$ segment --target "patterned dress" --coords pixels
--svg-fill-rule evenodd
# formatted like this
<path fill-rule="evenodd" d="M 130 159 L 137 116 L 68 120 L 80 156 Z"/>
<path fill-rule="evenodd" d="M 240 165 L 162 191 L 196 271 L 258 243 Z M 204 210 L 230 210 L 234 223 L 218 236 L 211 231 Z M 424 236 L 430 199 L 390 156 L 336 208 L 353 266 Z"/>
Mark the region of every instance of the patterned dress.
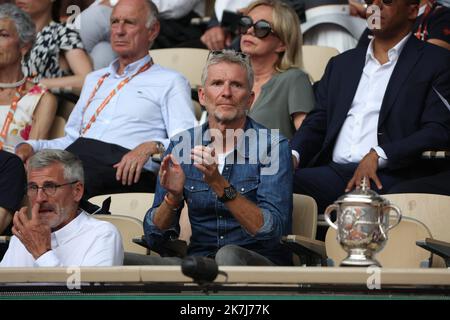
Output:
<path fill-rule="evenodd" d="M 68 27 L 65 25 L 52 21 L 37 34 L 36 41 L 30 52 L 27 56 L 24 67 L 24 72 L 27 76 L 34 77 L 38 80 L 45 78 L 53 78 L 66 76 L 70 74 L 70 72 L 62 70 L 59 65 L 59 59 L 61 51 L 66 51 L 74 49 L 82 49 L 84 48 L 80 37 L 77 31 Z"/>
<path fill-rule="evenodd" d="M 15 112 L 13 120 L 10 124 L 3 149 L 13 153 L 16 145 L 29 139 L 29 136 L 31 131 L 34 111 L 40 100 L 47 90 L 39 84 L 35 84 L 19 101 Z M 10 109 L 10 105 L 0 105 L 0 127 L 2 127 L 5 122 L 6 117 Z"/>

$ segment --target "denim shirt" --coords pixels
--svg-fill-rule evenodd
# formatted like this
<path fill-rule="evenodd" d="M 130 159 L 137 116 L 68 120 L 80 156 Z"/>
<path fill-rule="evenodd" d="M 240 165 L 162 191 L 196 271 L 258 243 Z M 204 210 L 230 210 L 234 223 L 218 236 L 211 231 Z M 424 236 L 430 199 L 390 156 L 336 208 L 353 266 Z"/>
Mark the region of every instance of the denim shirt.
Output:
<path fill-rule="evenodd" d="M 259 253 L 278 265 L 292 265 L 292 254 L 279 244 L 281 236 L 291 233 L 292 215 L 292 185 L 293 181 L 291 155 L 287 139 L 272 130 L 266 128 L 247 118 L 244 133 L 254 133 L 255 139 L 242 139 L 235 149 L 226 157 L 222 175 L 244 197 L 258 206 L 263 215 L 264 223 L 255 235 L 251 235 L 234 217 L 225 204 L 218 200 L 217 195 L 203 179 L 203 174 L 191 163 L 190 150 L 197 144 L 207 145 L 211 140 L 207 123 L 200 127 L 193 128 L 172 138 L 166 154 L 172 153 L 179 161 L 186 177 L 183 194 L 187 204 L 192 233 L 188 250 L 189 255 L 214 257 L 218 249 L 231 243 Z M 172 226 L 166 230 L 160 230 L 153 224 L 153 217 L 157 207 L 161 204 L 167 191 L 161 187 L 158 177 L 153 206 L 146 214 L 144 222 L 145 237 L 150 246 L 157 244 L 179 234 L 179 218 L 182 206 L 177 212 Z"/>

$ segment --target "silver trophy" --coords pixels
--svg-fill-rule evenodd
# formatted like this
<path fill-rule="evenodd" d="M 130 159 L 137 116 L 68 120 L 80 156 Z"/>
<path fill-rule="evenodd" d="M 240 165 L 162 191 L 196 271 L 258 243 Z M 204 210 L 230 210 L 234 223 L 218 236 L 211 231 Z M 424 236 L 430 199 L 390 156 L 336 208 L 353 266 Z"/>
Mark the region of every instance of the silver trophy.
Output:
<path fill-rule="evenodd" d="M 327 222 L 331 227 L 337 230 L 337 240 L 343 248 L 349 255 L 341 262 L 340 266 L 367 266 L 374 265 L 381 266 L 379 262 L 373 256 L 383 248 L 388 238 L 388 231 L 396 226 L 400 223 L 402 215 L 400 209 L 396 206 L 390 204 L 389 201 L 381 197 L 374 191 L 369 189 L 364 178 L 360 187 L 349 193 L 342 196 L 333 204 L 327 207 L 324 214 Z M 336 210 L 337 216 L 336 224 L 331 221 L 330 214 Z M 390 215 L 391 211 L 395 212 L 395 221 L 390 225 Z"/>

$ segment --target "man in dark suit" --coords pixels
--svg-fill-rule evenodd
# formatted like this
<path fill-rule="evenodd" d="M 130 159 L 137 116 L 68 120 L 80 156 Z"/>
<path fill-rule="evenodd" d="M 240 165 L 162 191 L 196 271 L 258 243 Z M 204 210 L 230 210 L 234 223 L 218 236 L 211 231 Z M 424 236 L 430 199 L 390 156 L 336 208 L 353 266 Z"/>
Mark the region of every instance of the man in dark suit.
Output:
<path fill-rule="evenodd" d="M 374 37 L 368 47 L 348 51 L 330 60 L 316 93 L 316 108 L 309 114 L 291 142 L 297 168 L 294 181 L 294 191 L 314 197 L 318 203 L 319 212 L 341 195 L 357 186 L 366 178 L 377 192 L 384 193 L 393 185 L 411 178 L 429 175 L 430 171 L 420 164 L 420 155 L 424 150 L 448 147 L 450 143 L 450 113 L 447 107 L 450 96 L 450 51 L 421 41 L 412 36 L 410 30 L 417 16 L 419 0 L 404 0 L 386 1 L 376 0 L 372 3 L 380 7 L 380 27 L 374 30 Z"/>

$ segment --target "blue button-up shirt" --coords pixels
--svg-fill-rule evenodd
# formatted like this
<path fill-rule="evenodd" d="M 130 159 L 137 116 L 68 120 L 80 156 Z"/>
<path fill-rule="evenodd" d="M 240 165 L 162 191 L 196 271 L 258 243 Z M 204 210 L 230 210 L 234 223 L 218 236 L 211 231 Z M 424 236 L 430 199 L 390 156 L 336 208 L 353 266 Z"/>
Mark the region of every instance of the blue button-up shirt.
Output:
<path fill-rule="evenodd" d="M 268 130 L 247 117 L 245 132 L 250 139 L 243 139 L 237 143 L 237 148 L 226 157 L 222 175 L 243 196 L 257 205 L 261 210 L 264 220 L 263 225 L 254 236 L 243 228 L 230 211 L 218 198 L 209 185 L 204 182 L 202 173 L 191 163 L 190 150 L 197 145 L 208 145 L 211 140 L 207 123 L 200 127 L 193 128 L 172 138 L 167 152 L 175 155 L 180 162 L 186 177 L 183 194 L 187 204 L 192 233 L 188 250 L 188 255 L 208 256 L 213 257 L 222 246 L 233 244 L 257 252 L 279 265 L 290 265 L 292 255 L 279 244 L 281 236 L 291 233 L 292 215 L 292 170 L 291 153 L 287 139 L 279 135 L 277 130 Z M 169 235 L 179 234 L 180 227 L 177 218 L 169 229 L 162 231 L 153 224 L 153 216 L 163 200 L 167 191 L 161 187 L 158 178 L 153 207 L 147 212 L 144 222 L 144 227 L 146 239 L 150 247 L 168 239 Z M 178 208 L 177 217 L 179 218 L 182 208 Z"/>

